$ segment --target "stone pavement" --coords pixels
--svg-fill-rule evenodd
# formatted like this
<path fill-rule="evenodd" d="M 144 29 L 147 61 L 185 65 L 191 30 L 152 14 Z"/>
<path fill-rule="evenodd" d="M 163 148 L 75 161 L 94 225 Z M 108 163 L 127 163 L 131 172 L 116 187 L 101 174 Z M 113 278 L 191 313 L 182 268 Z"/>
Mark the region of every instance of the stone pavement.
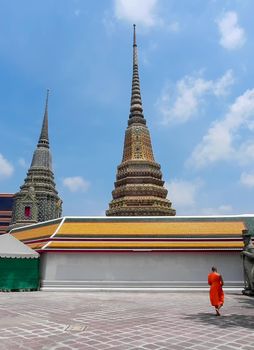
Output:
<path fill-rule="evenodd" d="M 160 293 L 152 292 L 32 292 L 21 293 L 0 293 L 0 349 L 27 349 L 61 350 L 68 349 L 101 350 L 162 350 L 168 349 L 177 350 L 188 349 L 199 350 L 212 349 L 229 350 L 237 349 L 254 350 L 254 298 L 245 297 L 238 293 L 227 293 L 225 306 L 222 310 L 223 314 L 220 318 L 213 315 L 213 310 L 210 306 L 207 292 L 164 292 Z"/>

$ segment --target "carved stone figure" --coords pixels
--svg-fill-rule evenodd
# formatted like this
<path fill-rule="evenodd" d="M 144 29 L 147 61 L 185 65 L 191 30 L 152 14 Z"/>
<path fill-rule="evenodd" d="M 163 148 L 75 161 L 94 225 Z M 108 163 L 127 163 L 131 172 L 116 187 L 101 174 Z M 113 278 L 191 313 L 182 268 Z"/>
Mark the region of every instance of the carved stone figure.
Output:
<path fill-rule="evenodd" d="M 30 197 L 34 199 L 36 197 L 35 193 L 35 189 L 34 186 L 30 185 L 32 186 L 29 186 L 28 193 L 30 196 Z"/>
<path fill-rule="evenodd" d="M 244 287 L 243 294 L 245 295 L 254 296 L 254 246 L 251 239 L 252 235 L 248 230 L 243 230 L 243 236 L 244 248 L 241 254 L 242 256 L 243 261 L 244 279 Z"/>

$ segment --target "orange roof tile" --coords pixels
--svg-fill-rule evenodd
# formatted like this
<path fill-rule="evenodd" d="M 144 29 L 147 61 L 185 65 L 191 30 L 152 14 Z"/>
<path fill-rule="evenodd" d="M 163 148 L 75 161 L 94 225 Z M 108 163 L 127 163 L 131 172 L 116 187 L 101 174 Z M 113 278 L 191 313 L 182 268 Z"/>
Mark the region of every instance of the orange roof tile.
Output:
<path fill-rule="evenodd" d="M 17 239 L 22 240 L 29 240 L 29 239 L 49 237 L 54 233 L 59 225 L 59 224 L 51 224 L 43 226 L 35 227 L 37 226 L 28 228 L 30 227 L 28 226 L 24 227 L 24 230 L 16 231 L 12 232 L 12 235 L 16 237 Z"/>
<path fill-rule="evenodd" d="M 41 249 L 46 243 L 47 242 L 34 242 L 36 243 L 32 243 L 26 244 L 31 248 L 37 250 Z"/>

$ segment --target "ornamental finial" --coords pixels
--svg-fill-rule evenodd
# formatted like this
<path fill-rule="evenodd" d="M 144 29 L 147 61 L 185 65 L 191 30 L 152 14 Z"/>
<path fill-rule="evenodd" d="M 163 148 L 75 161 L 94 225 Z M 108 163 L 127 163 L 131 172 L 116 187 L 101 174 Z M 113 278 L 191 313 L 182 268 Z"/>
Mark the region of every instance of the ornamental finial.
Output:
<path fill-rule="evenodd" d="M 136 24 L 133 24 L 133 46 L 137 46 L 136 41 Z"/>
<path fill-rule="evenodd" d="M 130 112 L 128 124 L 130 125 L 133 123 L 137 123 L 146 124 L 146 122 L 143 115 L 143 111 L 141 98 L 140 85 L 138 67 L 138 50 L 136 40 L 136 26 L 137 25 L 133 24 L 133 71 L 132 82 L 131 101 Z"/>

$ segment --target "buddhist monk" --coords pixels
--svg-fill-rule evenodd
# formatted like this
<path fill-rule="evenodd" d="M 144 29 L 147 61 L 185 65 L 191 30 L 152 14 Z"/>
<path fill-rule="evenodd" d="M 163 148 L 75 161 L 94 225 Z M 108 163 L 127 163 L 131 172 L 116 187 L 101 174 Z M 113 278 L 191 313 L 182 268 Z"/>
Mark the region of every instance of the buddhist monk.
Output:
<path fill-rule="evenodd" d="M 215 307 L 216 315 L 216 316 L 220 316 L 220 309 L 223 305 L 224 301 L 224 293 L 222 287 L 224 284 L 222 276 L 217 272 L 217 268 L 213 266 L 211 270 L 212 270 L 212 272 L 208 274 L 208 283 L 210 286 L 210 297 L 211 305 Z"/>

